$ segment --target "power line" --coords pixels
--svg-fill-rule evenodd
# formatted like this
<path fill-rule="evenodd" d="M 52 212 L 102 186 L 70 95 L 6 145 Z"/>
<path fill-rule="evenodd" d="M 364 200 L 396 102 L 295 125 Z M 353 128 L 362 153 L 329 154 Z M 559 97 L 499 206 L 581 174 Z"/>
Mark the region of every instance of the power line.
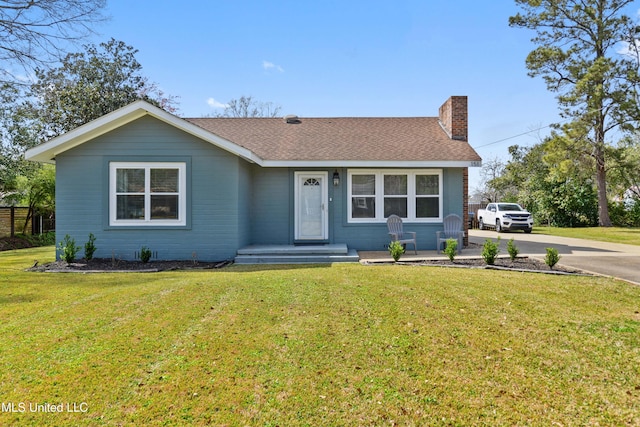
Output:
<path fill-rule="evenodd" d="M 485 147 L 506 141 L 530 134 L 531 133 L 539 131 L 548 128 L 549 128 L 553 125 L 546 125 L 523 133 L 522 133 L 508 137 L 489 143 L 475 147 L 472 148 L 477 149 Z"/>
<path fill-rule="evenodd" d="M 567 118 L 554 123 L 539 127 L 535 129 L 502 139 L 489 143 L 478 146 L 472 148 L 477 149 L 485 147 L 516 138 L 527 135 L 531 133 L 539 131 L 568 121 L 573 120 L 571 118 Z M 601 109 L 592 109 L 583 114 L 586 115 L 601 111 Z"/>

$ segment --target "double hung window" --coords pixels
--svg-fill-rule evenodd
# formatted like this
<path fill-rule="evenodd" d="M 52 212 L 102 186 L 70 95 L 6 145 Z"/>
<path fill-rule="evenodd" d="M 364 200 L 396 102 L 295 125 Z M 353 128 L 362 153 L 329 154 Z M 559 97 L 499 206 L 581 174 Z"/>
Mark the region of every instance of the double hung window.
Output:
<path fill-rule="evenodd" d="M 383 222 L 391 215 L 395 214 L 409 221 L 420 222 L 436 222 L 442 219 L 442 170 L 348 170 L 348 187 L 350 203 L 348 203 L 348 222 Z"/>
<path fill-rule="evenodd" d="M 115 226 L 121 225 L 160 226 L 178 226 L 186 224 L 186 164 L 181 162 L 110 162 L 110 225 Z"/>

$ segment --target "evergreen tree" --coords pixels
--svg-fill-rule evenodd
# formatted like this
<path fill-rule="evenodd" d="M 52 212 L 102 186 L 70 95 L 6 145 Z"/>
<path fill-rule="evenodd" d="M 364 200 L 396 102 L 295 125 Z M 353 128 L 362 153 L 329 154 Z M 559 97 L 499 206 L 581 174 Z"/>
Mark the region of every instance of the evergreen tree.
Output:
<path fill-rule="evenodd" d="M 549 90 L 556 93 L 562 116 L 568 122 L 561 127 L 562 137 L 554 138 L 552 150 L 569 158 L 577 164 L 590 163 L 593 168 L 597 191 L 599 225 L 611 226 L 608 209 L 607 186 L 607 161 L 610 150 L 614 143 L 612 135 L 617 131 L 632 131 L 640 118 L 637 86 L 640 82 L 638 71 L 638 45 L 636 41 L 636 27 L 631 18 L 623 13 L 625 8 L 635 2 L 631 0 L 515 0 L 524 12 L 511 17 L 510 26 L 535 30 L 537 34 L 532 40 L 537 46 L 527 57 L 526 63 L 531 77 L 542 76 Z M 621 45 L 627 49 L 620 53 Z"/>

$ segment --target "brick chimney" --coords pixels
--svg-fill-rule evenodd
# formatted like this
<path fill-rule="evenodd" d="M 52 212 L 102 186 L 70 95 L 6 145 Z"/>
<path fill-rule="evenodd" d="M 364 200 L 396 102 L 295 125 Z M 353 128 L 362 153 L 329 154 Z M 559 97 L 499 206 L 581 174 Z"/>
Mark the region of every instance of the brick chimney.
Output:
<path fill-rule="evenodd" d="M 468 125 L 467 102 L 467 96 L 452 96 L 439 108 L 439 118 L 442 126 L 452 139 L 468 141 Z"/>

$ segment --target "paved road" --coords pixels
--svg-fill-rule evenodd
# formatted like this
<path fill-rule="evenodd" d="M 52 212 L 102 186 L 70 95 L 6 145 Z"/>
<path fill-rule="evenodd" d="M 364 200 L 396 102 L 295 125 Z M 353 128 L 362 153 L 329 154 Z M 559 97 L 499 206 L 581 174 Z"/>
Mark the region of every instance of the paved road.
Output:
<path fill-rule="evenodd" d="M 558 250 L 561 258 L 559 263 L 593 273 L 615 277 L 635 284 L 640 285 L 640 246 L 592 241 L 588 240 L 535 234 L 528 234 L 521 232 L 499 233 L 489 230 L 475 230 L 469 230 L 469 242 L 482 245 L 488 237 L 494 241 L 500 235 L 500 254 L 506 254 L 506 243 L 513 237 L 521 255 L 544 259 L 547 247 L 552 247 Z"/>

